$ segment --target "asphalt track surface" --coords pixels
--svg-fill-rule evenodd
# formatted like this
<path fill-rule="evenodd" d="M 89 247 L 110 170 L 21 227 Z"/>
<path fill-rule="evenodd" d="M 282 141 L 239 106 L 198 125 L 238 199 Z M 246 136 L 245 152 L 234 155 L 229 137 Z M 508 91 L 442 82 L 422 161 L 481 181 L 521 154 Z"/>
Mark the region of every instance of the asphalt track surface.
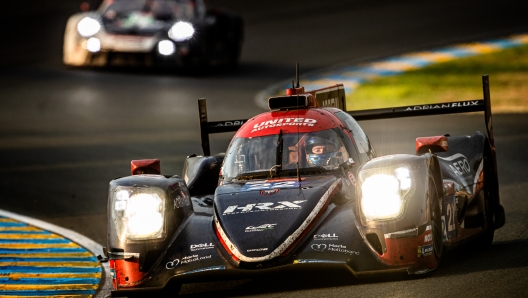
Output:
<path fill-rule="evenodd" d="M 142 69 L 114 69 L 110 70 L 70 69 L 61 65 L 62 34 L 67 17 L 77 11 L 78 4 L 70 0 L 43 0 L 8 3 L 0 12 L 0 202 L 0 208 L 49 222 L 76 231 L 104 245 L 106 229 L 106 205 L 108 180 L 129 174 L 130 159 L 161 158 L 163 174 L 179 174 L 186 154 L 201 153 L 197 121 L 197 97 L 208 98 L 209 120 L 243 119 L 263 111 L 254 102 L 255 93 L 269 85 L 294 77 L 294 64 L 299 61 L 302 71 L 315 71 L 335 64 L 364 62 L 413 51 L 528 32 L 527 3 L 523 1 L 355 1 L 255 1 L 228 0 L 211 2 L 240 12 L 246 21 L 246 41 L 240 65 L 236 70 L 221 70 L 199 75 L 150 71 Z M 528 203 L 524 194 L 528 184 L 528 161 L 525 153 L 528 146 L 528 117 L 524 115 L 494 115 L 502 203 L 506 210 L 507 225 L 496 232 L 495 242 L 489 250 L 456 250 L 446 255 L 440 268 L 427 276 L 416 278 L 388 277 L 358 281 L 345 272 L 310 272 L 286 275 L 280 278 L 266 277 L 259 279 L 185 285 L 180 294 L 190 297 L 203 295 L 272 297 L 401 296 L 435 297 L 466 296 L 525 296 L 528 280 Z M 482 115 L 457 115 L 363 122 L 364 126 L 380 154 L 413 153 L 415 136 L 445 134 L 470 134 L 476 130 L 485 130 Z M 222 152 L 230 139 L 228 134 L 211 137 L 213 152 Z M 475 88 L 480 88 L 480 78 L 475 78 Z"/>

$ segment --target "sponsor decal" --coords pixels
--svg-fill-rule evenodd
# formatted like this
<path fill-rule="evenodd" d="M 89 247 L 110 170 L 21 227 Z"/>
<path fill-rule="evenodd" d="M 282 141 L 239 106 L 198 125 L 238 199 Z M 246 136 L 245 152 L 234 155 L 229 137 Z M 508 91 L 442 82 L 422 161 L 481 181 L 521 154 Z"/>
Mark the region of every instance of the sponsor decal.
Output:
<path fill-rule="evenodd" d="M 301 186 L 302 185 L 307 184 L 309 183 L 304 181 L 300 183 L 296 180 L 285 180 L 281 181 L 276 181 L 254 182 L 249 182 L 244 185 L 241 189 L 241 191 L 267 190 L 274 190 L 278 191 L 278 189 L 283 188 L 297 188 Z"/>
<path fill-rule="evenodd" d="M 266 251 L 269 249 L 267 248 L 258 248 L 254 249 L 248 249 L 247 252 L 255 252 L 262 251 Z"/>
<path fill-rule="evenodd" d="M 201 257 L 195 254 L 194 254 L 190 256 L 186 256 L 180 259 L 174 259 L 173 261 L 169 261 L 166 265 L 166 269 L 173 269 L 179 265 L 181 264 L 181 265 L 190 263 L 202 260 L 211 259 L 212 255 L 205 256 L 201 256 Z"/>
<path fill-rule="evenodd" d="M 470 166 L 469 161 L 465 158 L 461 159 L 463 160 L 459 160 L 450 165 L 449 166 L 454 173 L 459 176 L 463 176 L 470 173 Z"/>
<path fill-rule="evenodd" d="M 314 250 L 322 252 L 327 248 L 327 245 L 325 244 L 313 244 L 312 243 L 311 248 Z"/>
<path fill-rule="evenodd" d="M 241 126 L 246 121 L 224 121 L 226 122 L 219 123 L 216 125 L 214 126 L 216 127 L 233 126 Z"/>
<path fill-rule="evenodd" d="M 180 261 L 179 259 L 174 259 L 173 261 L 169 261 L 166 265 L 167 270 L 168 269 L 172 269 L 179 265 Z"/>
<path fill-rule="evenodd" d="M 322 100 L 321 103 L 323 107 L 328 107 L 341 108 L 340 106 L 340 102 L 338 97 L 333 97 L 335 98 L 331 98 L 324 100 Z"/>
<path fill-rule="evenodd" d="M 272 120 L 264 121 L 263 121 L 259 124 L 255 124 L 251 133 L 265 129 L 284 126 L 314 126 L 315 123 L 317 123 L 317 120 L 308 118 L 301 118 L 290 117 L 286 118 L 280 118 Z"/>
<path fill-rule="evenodd" d="M 245 228 L 245 232 L 259 232 L 267 230 L 273 230 L 274 228 L 277 224 L 264 224 L 256 227 L 252 226 L 250 226 Z"/>
<path fill-rule="evenodd" d="M 307 200 L 300 200 L 298 201 L 292 201 L 294 202 L 287 201 L 283 201 L 275 203 L 266 203 L 248 204 L 245 206 L 233 205 L 228 207 L 224 210 L 223 215 L 237 214 L 241 214 L 259 212 L 269 211 L 286 210 L 291 210 L 303 208 L 300 204 Z"/>
<path fill-rule="evenodd" d="M 443 160 L 451 162 L 448 166 L 455 175 L 460 176 L 466 179 L 470 178 L 471 171 L 471 167 L 469 162 L 467 158 L 462 154 L 455 154 L 455 155 L 448 157 L 438 157 Z"/>
<path fill-rule="evenodd" d="M 427 244 L 429 245 L 419 246 L 417 248 L 418 257 L 427 256 L 431 255 L 433 252 L 433 244 Z"/>
<path fill-rule="evenodd" d="M 333 244 L 329 244 L 328 247 L 328 251 L 346 253 L 344 254 L 353 255 L 359 255 L 360 253 L 356 251 L 350 250 L 349 251 L 345 245 Z"/>
<path fill-rule="evenodd" d="M 277 194 L 279 191 L 279 189 L 275 189 L 271 190 L 261 190 L 260 193 L 261 195 L 265 196 L 274 195 L 272 194 Z"/>
<path fill-rule="evenodd" d="M 338 240 L 338 236 L 334 233 L 332 234 L 315 234 L 313 238 L 313 240 Z"/>
<path fill-rule="evenodd" d="M 441 104 L 426 105 L 416 106 L 406 107 L 405 111 L 428 110 L 435 109 L 441 109 L 450 108 L 461 107 L 478 106 L 479 102 L 477 101 L 464 101 L 462 102 L 457 102 Z"/>
<path fill-rule="evenodd" d="M 177 196 L 174 200 L 174 209 L 182 208 L 182 207 L 190 205 L 188 198 L 183 194 L 183 191 L 181 196 Z"/>
<path fill-rule="evenodd" d="M 424 243 L 427 243 L 432 242 L 432 234 L 428 234 L 424 236 Z"/>
<path fill-rule="evenodd" d="M 203 243 L 201 244 L 194 244 L 190 246 L 190 250 L 193 251 L 205 250 L 209 249 L 213 249 L 214 247 L 215 246 L 211 243 Z"/>

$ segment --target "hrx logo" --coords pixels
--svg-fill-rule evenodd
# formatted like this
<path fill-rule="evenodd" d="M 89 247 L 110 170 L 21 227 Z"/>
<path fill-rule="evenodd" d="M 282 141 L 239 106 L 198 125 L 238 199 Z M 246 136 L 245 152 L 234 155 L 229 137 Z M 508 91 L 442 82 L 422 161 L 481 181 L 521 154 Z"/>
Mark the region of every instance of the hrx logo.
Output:
<path fill-rule="evenodd" d="M 303 206 L 298 205 L 306 201 L 307 200 L 299 200 L 291 202 L 287 201 L 283 201 L 275 203 L 266 203 L 248 204 L 244 206 L 235 205 L 227 207 L 223 213 L 225 215 L 231 214 L 248 213 L 265 211 L 286 210 L 299 209 Z"/>

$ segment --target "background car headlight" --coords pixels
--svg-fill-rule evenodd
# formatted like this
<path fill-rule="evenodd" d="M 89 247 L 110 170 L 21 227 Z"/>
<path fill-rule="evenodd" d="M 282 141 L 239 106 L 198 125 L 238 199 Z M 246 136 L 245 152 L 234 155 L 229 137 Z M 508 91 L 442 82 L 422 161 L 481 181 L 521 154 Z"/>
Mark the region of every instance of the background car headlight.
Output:
<path fill-rule="evenodd" d="M 90 52 L 94 53 L 99 52 L 101 48 L 101 44 L 99 39 L 94 37 L 92 37 L 87 40 L 86 41 L 86 49 Z"/>
<path fill-rule="evenodd" d="M 158 43 L 158 51 L 161 55 L 168 56 L 172 55 L 176 51 L 175 46 L 173 42 L 168 40 L 163 40 Z"/>
<path fill-rule="evenodd" d="M 77 29 L 79 34 L 84 37 L 90 37 L 98 33 L 101 28 L 101 27 L 100 23 L 96 20 L 92 18 L 88 17 L 84 17 L 77 25 Z"/>
<path fill-rule="evenodd" d="M 163 235 L 164 231 L 165 194 L 161 189 L 153 188 L 145 188 L 117 187 L 114 197 L 114 206 L 113 215 L 115 219 L 116 229 L 117 234 L 121 236 L 120 238 L 126 238 L 132 240 L 160 239 Z"/>
<path fill-rule="evenodd" d="M 367 221 L 384 220 L 393 219 L 399 217 L 403 212 L 404 202 L 405 196 L 411 188 L 412 184 L 410 173 L 408 169 L 403 167 L 395 169 L 392 173 L 377 173 L 370 175 L 362 182 L 361 187 L 362 196 L 361 197 L 361 209 Z"/>
<path fill-rule="evenodd" d="M 172 26 L 168 33 L 170 38 L 178 42 L 187 40 L 193 37 L 195 31 L 194 28 L 191 23 L 187 22 L 179 21 L 181 22 L 178 22 Z"/>

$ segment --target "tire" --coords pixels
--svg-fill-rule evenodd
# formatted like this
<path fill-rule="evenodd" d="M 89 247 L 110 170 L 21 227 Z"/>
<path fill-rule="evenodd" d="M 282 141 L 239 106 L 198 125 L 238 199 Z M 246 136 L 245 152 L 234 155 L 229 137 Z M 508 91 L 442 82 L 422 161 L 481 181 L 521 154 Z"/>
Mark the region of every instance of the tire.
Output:
<path fill-rule="evenodd" d="M 497 188 L 495 184 L 498 180 L 494 179 L 494 174 L 492 169 L 487 158 L 484 158 L 484 185 L 483 189 L 479 192 L 479 198 L 483 211 L 483 223 L 482 227 L 484 232 L 478 238 L 475 243 L 475 248 L 485 248 L 490 247 L 493 241 L 495 226 L 496 202 L 497 194 L 496 192 Z"/>
<path fill-rule="evenodd" d="M 443 253 L 443 234 L 441 214 L 440 203 L 434 182 L 431 181 L 428 195 L 430 202 L 429 214 L 432 234 L 433 240 L 433 249 L 435 258 L 437 265 L 439 264 Z"/>

